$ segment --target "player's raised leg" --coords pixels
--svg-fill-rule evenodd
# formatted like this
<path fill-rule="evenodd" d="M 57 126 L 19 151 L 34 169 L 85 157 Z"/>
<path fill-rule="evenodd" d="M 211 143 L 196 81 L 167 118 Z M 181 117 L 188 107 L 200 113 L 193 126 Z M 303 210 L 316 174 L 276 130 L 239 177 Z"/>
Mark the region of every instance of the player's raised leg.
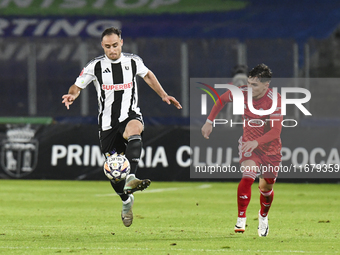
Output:
<path fill-rule="evenodd" d="M 124 189 L 125 194 L 131 194 L 137 191 L 146 189 L 150 185 L 151 181 L 148 179 L 140 180 L 135 176 L 137 171 L 138 166 L 138 162 L 139 162 L 142 149 L 142 139 L 141 134 L 143 130 L 143 124 L 138 119 L 134 119 L 129 121 L 125 129 L 123 136 L 128 142 L 126 149 L 125 154 L 130 163 L 130 175 L 128 175 Z"/>

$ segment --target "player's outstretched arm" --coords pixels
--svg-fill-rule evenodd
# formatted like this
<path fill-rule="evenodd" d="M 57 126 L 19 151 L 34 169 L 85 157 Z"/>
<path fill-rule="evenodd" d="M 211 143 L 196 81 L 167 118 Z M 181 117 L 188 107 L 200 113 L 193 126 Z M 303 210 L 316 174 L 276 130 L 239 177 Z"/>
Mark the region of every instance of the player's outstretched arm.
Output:
<path fill-rule="evenodd" d="M 79 95 L 81 90 L 81 88 L 80 88 L 74 84 L 69 88 L 68 94 L 63 95 L 62 98 L 63 99 L 62 103 L 69 109 L 69 107 L 73 102 Z"/>
<path fill-rule="evenodd" d="M 180 103 L 172 96 L 170 96 L 166 93 L 157 79 L 153 72 L 149 70 L 147 74 L 143 78 L 146 83 L 162 98 L 162 100 L 168 104 L 172 104 L 178 109 L 182 109 L 182 107 Z"/>

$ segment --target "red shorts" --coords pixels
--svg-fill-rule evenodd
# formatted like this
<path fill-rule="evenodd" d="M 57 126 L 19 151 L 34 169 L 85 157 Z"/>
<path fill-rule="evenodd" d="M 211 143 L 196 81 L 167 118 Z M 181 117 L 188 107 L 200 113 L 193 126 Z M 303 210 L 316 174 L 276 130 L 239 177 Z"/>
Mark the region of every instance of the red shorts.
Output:
<path fill-rule="evenodd" d="M 244 171 L 249 171 L 249 170 L 253 172 L 256 171 L 257 175 L 255 175 L 264 178 L 267 183 L 270 184 L 274 184 L 278 175 L 281 165 L 281 154 L 277 155 L 266 155 L 263 151 L 255 149 L 253 152 L 245 152 L 243 153 L 239 152 L 240 154 L 240 159 L 239 163 L 241 164 L 243 161 L 250 160 L 254 161 L 257 167 L 256 169 L 241 169 Z"/>

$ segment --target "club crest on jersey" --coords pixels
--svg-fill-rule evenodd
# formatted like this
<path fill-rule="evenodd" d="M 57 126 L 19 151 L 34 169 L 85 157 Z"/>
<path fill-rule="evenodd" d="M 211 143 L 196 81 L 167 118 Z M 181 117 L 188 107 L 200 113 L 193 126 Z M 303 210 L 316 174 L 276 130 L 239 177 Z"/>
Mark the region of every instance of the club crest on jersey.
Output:
<path fill-rule="evenodd" d="M 131 81 L 130 83 L 122 84 L 114 84 L 110 85 L 102 84 L 102 89 L 105 90 L 109 90 L 107 91 L 113 90 L 117 91 L 124 90 L 132 88 L 133 85 Z"/>

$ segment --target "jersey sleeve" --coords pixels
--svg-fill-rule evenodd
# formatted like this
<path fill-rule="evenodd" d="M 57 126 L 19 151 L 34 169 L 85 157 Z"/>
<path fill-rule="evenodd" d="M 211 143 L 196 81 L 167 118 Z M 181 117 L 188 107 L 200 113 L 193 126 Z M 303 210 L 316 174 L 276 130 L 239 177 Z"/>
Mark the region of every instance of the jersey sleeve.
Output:
<path fill-rule="evenodd" d="M 136 57 L 136 62 L 137 70 L 136 74 L 142 78 L 144 78 L 147 73 L 148 73 L 149 69 L 144 65 L 143 61 L 139 56 L 137 59 Z"/>
<path fill-rule="evenodd" d="M 89 65 L 84 68 L 83 69 L 79 75 L 75 82 L 75 85 L 83 89 L 87 87 L 87 85 L 91 83 L 92 81 L 96 79 L 92 66 L 93 65 Z"/>
<path fill-rule="evenodd" d="M 282 126 L 281 124 L 283 120 L 283 116 L 281 114 L 281 98 L 279 94 L 278 95 L 278 103 L 277 107 L 273 113 L 269 116 L 269 121 L 268 125 L 270 125 L 270 130 L 267 132 L 262 136 L 256 139 L 255 139 L 258 143 L 260 145 L 270 142 L 278 138 L 280 138 L 281 130 L 282 130 Z"/>
<path fill-rule="evenodd" d="M 232 102 L 232 94 L 230 90 L 229 90 L 220 96 L 222 103 L 222 105 L 220 101 L 221 100 L 217 100 L 212 109 L 207 119 L 207 120 L 211 122 L 215 119 L 218 114 L 228 102 Z"/>

